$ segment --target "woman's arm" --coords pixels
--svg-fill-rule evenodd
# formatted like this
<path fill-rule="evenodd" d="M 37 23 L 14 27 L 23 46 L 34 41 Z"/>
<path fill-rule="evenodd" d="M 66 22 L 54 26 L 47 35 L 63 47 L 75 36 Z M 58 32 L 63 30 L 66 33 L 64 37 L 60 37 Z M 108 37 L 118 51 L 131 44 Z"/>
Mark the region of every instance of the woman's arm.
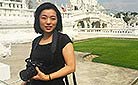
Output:
<path fill-rule="evenodd" d="M 65 60 L 66 66 L 62 68 L 56 72 L 52 73 L 48 75 L 46 75 L 43 73 L 37 68 L 35 69 L 39 72 L 38 73 L 37 75 L 33 77 L 33 79 L 40 80 L 50 80 L 51 77 L 51 79 L 55 79 L 61 77 L 62 77 L 71 73 L 75 71 L 76 66 L 76 62 L 75 57 L 73 45 L 72 43 L 68 43 L 62 50 L 62 54 L 63 54 Z"/>
<path fill-rule="evenodd" d="M 63 49 L 62 52 L 65 60 L 66 66 L 56 72 L 50 74 L 51 78 L 53 79 L 61 77 L 71 73 L 75 71 L 76 67 L 76 62 L 75 58 L 74 49 L 72 43 L 68 43 Z"/>

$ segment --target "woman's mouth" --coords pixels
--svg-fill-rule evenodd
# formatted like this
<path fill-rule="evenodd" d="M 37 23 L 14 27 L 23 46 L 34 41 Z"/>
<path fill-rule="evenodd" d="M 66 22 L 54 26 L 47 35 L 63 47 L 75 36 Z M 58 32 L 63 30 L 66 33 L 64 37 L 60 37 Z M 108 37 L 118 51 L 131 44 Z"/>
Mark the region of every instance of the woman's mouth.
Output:
<path fill-rule="evenodd" d="M 52 29 L 52 26 L 46 26 L 44 27 L 48 30 Z"/>

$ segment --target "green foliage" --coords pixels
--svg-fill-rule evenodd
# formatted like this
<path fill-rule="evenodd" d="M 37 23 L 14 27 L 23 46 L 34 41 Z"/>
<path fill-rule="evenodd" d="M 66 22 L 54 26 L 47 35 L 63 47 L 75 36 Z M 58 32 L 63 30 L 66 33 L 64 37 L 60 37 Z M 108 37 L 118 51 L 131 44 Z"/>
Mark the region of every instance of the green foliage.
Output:
<path fill-rule="evenodd" d="M 79 42 L 75 42 L 74 45 L 75 50 L 78 51 L 87 52 L 98 55 L 100 56 L 95 58 L 91 61 L 95 62 L 108 64 L 118 66 L 130 68 L 134 69 L 138 69 L 138 39 L 124 39 L 108 38 L 95 38 L 97 39 L 92 39 Z"/>
<path fill-rule="evenodd" d="M 136 17 L 138 14 L 137 12 L 119 12 L 115 14 L 114 17 L 119 18 L 121 18 L 122 15 L 123 17 L 122 16 L 123 20 L 127 23 L 128 26 L 130 20 L 134 18 L 136 18 Z"/>

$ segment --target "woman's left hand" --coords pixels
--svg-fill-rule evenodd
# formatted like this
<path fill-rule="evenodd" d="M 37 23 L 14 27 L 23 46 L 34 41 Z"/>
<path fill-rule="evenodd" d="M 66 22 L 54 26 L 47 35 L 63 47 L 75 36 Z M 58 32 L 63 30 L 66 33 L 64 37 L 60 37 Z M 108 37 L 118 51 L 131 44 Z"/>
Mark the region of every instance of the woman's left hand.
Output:
<path fill-rule="evenodd" d="M 39 80 L 43 80 L 46 81 L 47 79 L 47 75 L 46 75 L 42 72 L 40 71 L 38 67 L 34 68 L 36 69 L 38 73 L 36 73 L 38 74 L 31 79 Z"/>

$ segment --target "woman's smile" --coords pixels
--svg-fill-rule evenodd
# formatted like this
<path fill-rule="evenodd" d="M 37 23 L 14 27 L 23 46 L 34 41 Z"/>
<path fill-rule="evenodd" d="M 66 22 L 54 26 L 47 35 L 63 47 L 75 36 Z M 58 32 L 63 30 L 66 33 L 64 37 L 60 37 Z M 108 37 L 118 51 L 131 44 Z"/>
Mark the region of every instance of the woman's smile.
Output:
<path fill-rule="evenodd" d="M 45 26 L 46 30 L 51 30 L 52 28 L 52 26 Z"/>

